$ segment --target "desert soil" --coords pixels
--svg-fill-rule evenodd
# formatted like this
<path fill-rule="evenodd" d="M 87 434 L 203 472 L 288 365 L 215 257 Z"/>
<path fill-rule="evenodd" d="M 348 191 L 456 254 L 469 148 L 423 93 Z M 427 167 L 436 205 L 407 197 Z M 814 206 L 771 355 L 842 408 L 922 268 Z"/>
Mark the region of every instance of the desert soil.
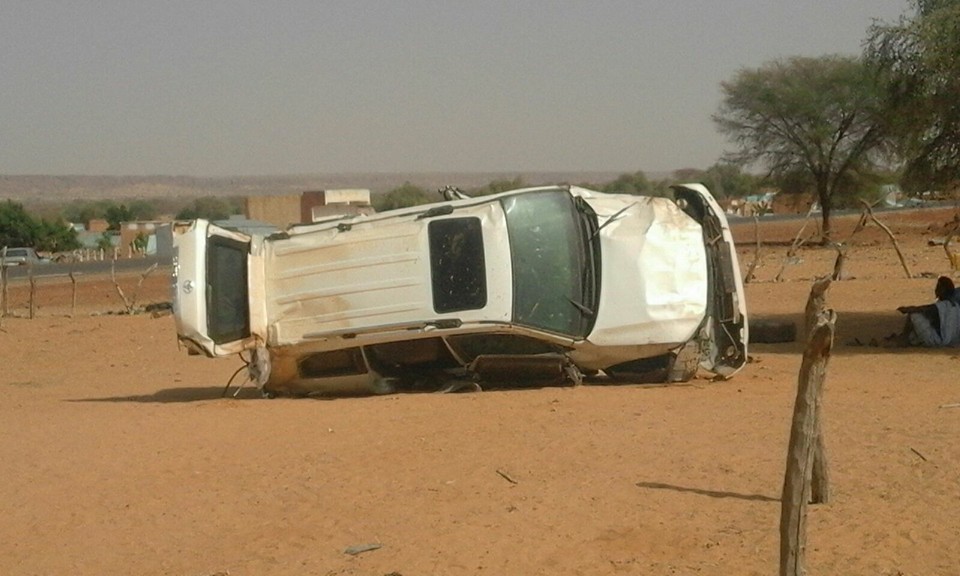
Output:
<path fill-rule="evenodd" d="M 599 575 L 629 574 L 766 575 L 777 573 L 781 490 L 802 345 L 795 343 L 751 345 L 751 363 L 728 381 L 712 381 L 705 372 L 687 384 L 666 386 L 592 384 L 579 387 L 328 399 L 263 399 L 249 386 L 220 397 L 240 361 L 189 356 L 177 346 L 171 316 L 127 315 L 109 278 L 81 277 L 73 310 L 70 281 L 46 280 L 37 285 L 35 319 L 28 319 L 27 284 L 11 284 L 9 313 L 0 330 L 0 575 L 168 574 L 173 575 Z M 936 275 L 953 273 L 942 248 L 927 243 L 942 236 L 953 210 L 880 215 L 896 232 L 914 277 L 908 279 L 881 229 L 867 228 L 848 243 L 848 280 L 833 283 L 827 302 L 840 316 L 824 394 L 824 425 L 833 494 L 829 504 L 810 506 L 807 531 L 808 574 L 928 576 L 960 574 L 960 391 L 957 349 L 894 349 L 869 345 L 901 327 L 897 305 L 929 302 Z M 800 222 L 763 224 L 761 262 L 746 292 L 751 316 L 799 322 L 812 280 L 833 270 L 834 250 L 804 246 L 780 274 L 786 248 Z M 120 278 L 125 293 L 143 303 L 169 300 L 169 278 L 159 270 L 136 291 L 137 275 Z M 743 270 L 753 260 L 753 225 L 747 222 L 736 230 Z M 842 221 L 835 237 L 847 239 L 853 223 Z M 349 548 L 368 545 L 378 548 L 352 555 Z"/>

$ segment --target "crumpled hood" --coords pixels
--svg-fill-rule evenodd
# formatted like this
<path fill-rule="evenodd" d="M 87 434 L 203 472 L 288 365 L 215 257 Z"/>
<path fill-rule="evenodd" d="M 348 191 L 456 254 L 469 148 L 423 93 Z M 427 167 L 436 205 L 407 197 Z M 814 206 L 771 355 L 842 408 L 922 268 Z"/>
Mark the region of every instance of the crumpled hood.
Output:
<path fill-rule="evenodd" d="M 601 292 L 595 325 L 588 339 L 598 346 L 611 346 L 652 343 L 684 342 L 693 336 L 705 317 L 708 297 L 707 265 L 701 226 L 681 210 L 673 201 L 664 198 L 605 196 L 584 199 L 596 210 L 601 228 L 599 235 L 602 256 L 601 273 Z"/>

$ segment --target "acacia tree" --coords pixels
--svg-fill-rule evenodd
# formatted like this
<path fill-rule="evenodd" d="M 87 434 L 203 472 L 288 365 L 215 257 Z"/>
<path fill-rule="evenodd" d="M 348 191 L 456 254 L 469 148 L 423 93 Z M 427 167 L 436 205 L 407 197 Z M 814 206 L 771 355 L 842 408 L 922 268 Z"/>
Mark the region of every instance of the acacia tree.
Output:
<path fill-rule="evenodd" d="M 865 50 L 866 62 L 881 72 L 887 81 L 890 130 L 898 152 L 905 162 L 903 181 L 904 187 L 926 191 L 930 186 L 945 185 L 960 178 L 960 61 L 960 0 L 912 0 L 914 16 L 902 18 L 895 24 L 876 24 L 869 29 Z"/>
<path fill-rule="evenodd" d="M 769 176 L 777 177 L 784 174 L 799 173 L 807 176 L 822 209 L 824 242 L 830 239 L 830 217 L 835 195 L 845 192 L 850 173 L 872 169 L 875 154 L 883 144 L 882 91 L 878 77 L 858 59 L 840 56 L 802 57 L 771 61 L 756 69 L 741 69 L 731 81 L 721 83 L 723 98 L 719 111 L 713 118 L 720 131 L 737 146 L 737 150 L 726 155 L 726 159 L 740 165 L 759 164 L 769 170 Z"/>

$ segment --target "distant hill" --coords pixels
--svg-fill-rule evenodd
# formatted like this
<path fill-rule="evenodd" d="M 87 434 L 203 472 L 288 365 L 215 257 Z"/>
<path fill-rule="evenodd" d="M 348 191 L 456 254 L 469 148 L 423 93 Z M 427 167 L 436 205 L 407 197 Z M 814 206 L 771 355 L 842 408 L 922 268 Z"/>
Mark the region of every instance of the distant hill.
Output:
<path fill-rule="evenodd" d="M 386 192 L 407 182 L 431 190 L 450 185 L 467 190 L 480 187 L 496 180 L 513 180 L 519 176 L 526 185 L 565 183 L 577 184 L 586 183 L 601 184 L 614 179 L 621 174 L 617 172 L 488 172 L 466 173 L 354 173 L 299 175 L 218 177 L 166 176 L 59 176 L 37 175 L 0 175 L 0 200 L 14 200 L 25 204 L 60 203 L 76 199 L 121 199 L 166 197 L 245 196 L 294 194 L 309 190 L 348 188 L 367 188 L 375 194 Z"/>

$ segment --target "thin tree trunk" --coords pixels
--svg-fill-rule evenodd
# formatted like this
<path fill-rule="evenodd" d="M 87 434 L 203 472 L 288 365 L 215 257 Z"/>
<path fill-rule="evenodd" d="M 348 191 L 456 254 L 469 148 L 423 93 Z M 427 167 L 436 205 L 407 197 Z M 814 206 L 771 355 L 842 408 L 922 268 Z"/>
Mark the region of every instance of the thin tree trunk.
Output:
<path fill-rule="evenodd" d="M 868 218 L 880 227 L 887 235 L 891 241 L 907 277 L 912 279 L 913 275 L 905 259 L 897 241 L 891 230 L 884 224 L 877 219 L 873 213 L 870 204 L 861 199 L 861 203 L 864 205 Z"/>
<path fill-rule="evenodd" d="M 831 216 L 832 208 L 830 198 L 824 193 L 819 195 L 820 197 L 820 204 L 822 216 L 822 227 L 821 244 L 826 245 L 832 239 Z"/>

